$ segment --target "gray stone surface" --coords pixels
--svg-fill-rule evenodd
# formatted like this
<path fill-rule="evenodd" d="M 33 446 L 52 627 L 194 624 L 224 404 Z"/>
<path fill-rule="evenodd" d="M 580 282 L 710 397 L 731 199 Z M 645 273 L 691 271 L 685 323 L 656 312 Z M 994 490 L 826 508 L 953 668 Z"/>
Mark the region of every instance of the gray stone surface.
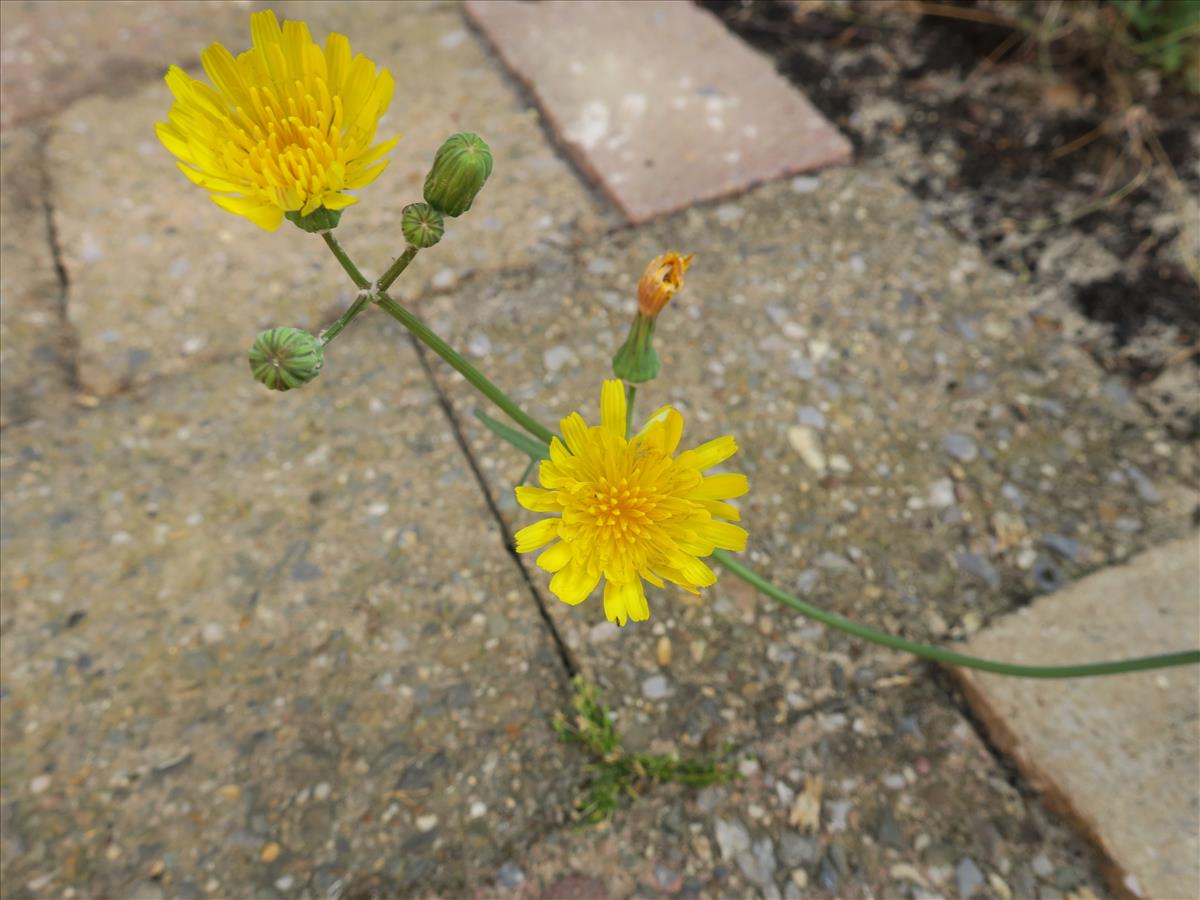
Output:
<path fill-rule="evenodd" d="M 1014 787 L 973 730 L 926 678 L 912 684 L 901 678 L 892 685 L 801 718 L 741 747 L 738 755 L 749 774 L 738 781 L 700 791 L 672 786 L 653 789 L 602 829 L 555 831 L 533 845 L 523 864 L 526 896 L 547 896 L 565 873 L 604 885 L 601 897 L 689 896 L 720 897 L 778 896 L 790 888 L 796 897 L 959 897 L 962 881 L 979 888 L 974 895 L 1003 900 L 1049 896 L 1058 878 L 1071 886 L 1064 892 L 1076 897 L 1108 896 L 1087 845 Z M 898 833 L 893 845 L 874 840 L 877 823 L 887 816 Z M 796 813 L 798 799 L 818 796 L 811 819 Z M 1036 875 L 1029 861 L 1037 856 L 1045 862 L 1045 876 Z"/>
<path fill-rule="evenodd" d="M 1186 528 L 1194 503 L 1195 448 L 1160 455 L 1152 427 L 1124 428 L 1112 419 L 1092 361 L 1058 334 L 1033 326 L 1013 285 L 942 231 L 926 223 L 915 200 L 875 172 L 825 172 L 818 191 L 796 195 L 787 184 L 765 186 L 740 199 L 737 225 L 721 225 L 716 209 L 695 210 L 572 256 L 545 260 L 536 272 L 505 275 L 465 295 L 447 294 L 428 304 L 429 319 L 459 347 L 485 332 L 491 352 L 476 361 L 548 424 L 575 408 L 595 422 L 599 388 L 633 313 L 635 280 L 647 261 L 667 247 L 697 253 L 683 291 L 659 319 L 656 344 L 663 359 L 663 376 L 638 392 L 641 416 L 671 400 L 685 414 L 684 447 L 731 432 L 743 448 L 726 466 L 749 474 L 750 493 L 737 501 L 750 536 L 747 561 L 783 587 L 796 587 L 811 601 L 896 633 L 940 643 L 967 636 L 1039 588 L 1038 543 L 1041 534 L 1071 535 L 1081 543 L 1080 560 L 1057 563 L 1062 578 L 1070 578 Z M 712 748 L 779 726 L 814 705 L 885 678 L 902 659 L 796 617 L 728 575 L 702 597 L 650 589 L 650 622 L 621 629 L 606 623 L 598 597 L 572 609 L 545 591 L 550 577 L 525 560 L 554 620 L 585 673 L 605 687 L 630 745 Z M 471 419 L 481 401 L 470 387 L 439 363 L 434 372 L 450 394 L 500 509 L 514 531 L 536 517 L 515 507 L 511 490 L 525 462 Z M 829 470 L 814 473 L 788 441 L 799 408 L 817 406 L 828 422 L 820 434 Z M 943 433 L 971 432 L 980 452 L 961 464 L 940 451 Z M 1132 462 L 1160 485 L 1161 503 L 1148 504 L 1123 472 L 1122 461 Z M 570 346 L 575 360 L 552 371 L 543 364 L 545 346 Z M 647 677 L 668 677 L 674 696 L 652 701 L 643 690 Z M 979 337 L 971 342 L 948 338 L 957 319 L 976 318 Z M 930 487 L 951 478 L 953 504 L 929 505 Z M 1019 485 L 1026 502 L 1018 509 L 1002 493 L 1004 483 Z M 670 663 L 660 667 L 656 645 L 664 637 L 673 645 Z M 1062 417 L 1043 411 L 1047 398 L 1066 407 Z"/>
<path fill-rule="evenodd" d="M 57 274 L 51 248 L 41 157 L 43 139 L 34 129 L 6 129 L 0 137 L 0 253 L 4 259 L 0 271 L 0 426 L 27 419 L 61 404 L 69 392 L 70 333 L 64 324 L 62 287 Z"/>
<path fill-rule="evenodd" d="M 469 0 L 465 7 L 509 67 L 529 87 L 564 146 L 635 224 L 685 208 L 696 202 L 734 194 L 760 182 L 848 161 L 852 145 L 775 70 L 772 62 L 730 34 L 716 18 L 692 4 L 676 2 L 609 3 L 596 0 L 555 0 L 534 4 L 501 0 Z"/>
<path fill-rule="evenodd" d="M 0 790 L 5 895 L 210 896 L 408 894 L 417 887 L 453 895 L 491 874 L 529 838 L 566 815 L 578 778 L 577 758 L 554 739 L 548 720 L 565 703 L 565 675 L 557 651 L 402 332 L 376 311 L 348 343 L 331 347 L 323 375 L 303 391 L 277 395 L 252 382 L 240 357 L 61 418 L 6 429 L 0 459 L 3 481 L 0 671 L 4 744 Z"/>
<path fill-rule="evenodd" d="M 248 34 L 248 14 L 266 4 L 258 2 L 212 2 L 196 0 L 174 0 L 170 3 L 127 2 L 65 2 L 58 0 L 4 3 L 4 26 L 0 34 L 0 128 L 46 117 L 74 99 L 98 91 L 117 93 L 164 73 L 169 65 L 197 62 L 202 50 L 215 40 L 231 44 Z"/>
<path fill-rule="evenodd" d="M 1066 682 L 1007 679 L 969 671 L 958 674 L 971 702 L 999 744 L 1052 806 L 1072 817 L 1102 847 L 1117 871 L 1116 877 L 1133 895 L 1151 897 L 1200 897 L 1200 801 L 1196 792 L 1200 760 L 1200 670 L 1187 668 Z M 1200 535 L 1195 534 L 1137 556 L 1124 565 L 1103 570 L 988 627 L 969 644 L 969 652 L 1024 662 L 1052 660 L 1067 663 L 1192 649 L 1200 632 Z"/>
<path fill-rule="evenodd" d="M 287 224 L 272 234 L 215 207 L 204 191 L 187 181 L 154 136 L 154 123 L 166 117 L 172 98 L 158 81 L 127 97 L 91 97 L 68 108 L 56 119 L 48 152 L 53 178 L 54 218 L 70 283 L 68 314 L 80 337 L 79 370 L 83 386 L 102 395 L 248 347 L 258 329 L 280 324 L 316 328 L 352 294 L 352 287 L 318 239 Z M 343 4 L 303 4 L 299 9 L 319 41 L 330 28 L 351 32 L 351 46 L 397 74 L 397 91 L 379 135 L 405 134 L 388 169 L 345 214 L 338 235 L 365 272 L 379 274 L 404 247 L 398 223 L 402 206 L 420 199 L 422 181 L 440 141 L 456 130 L 473 129 L 490 141 L 495 158 L 495 172 L 470 213 L 449 223 L 442 243 L 416 260 L 394 290 L 402 297 L 453 285 L 473 271 L 528 264 L 549 247 L 561 246 L 604 225 L 601 208 L 547 142 L 536 119 L 469 32 L 457 8 L 446 5 L 360 4 L 349 17 Z"/>

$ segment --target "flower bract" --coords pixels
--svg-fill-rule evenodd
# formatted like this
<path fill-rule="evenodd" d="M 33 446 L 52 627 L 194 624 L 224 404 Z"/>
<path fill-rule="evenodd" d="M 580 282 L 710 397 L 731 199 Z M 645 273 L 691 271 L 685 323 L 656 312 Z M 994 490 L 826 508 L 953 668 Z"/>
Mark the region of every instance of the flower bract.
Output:
<path fill-rule="evenodd" d="M 669 405 L 657 411 L 637 434 L 627 437 L 625 394 L 620 380 L 605 381 L 601 397 L 601 425 L 589 427 L 577 412 L 561 420 L 562 439 L 552 439 L 549 457 L 539 467 L 540 487 L 517 487 L 516 500 L 527 509 L 552 515 L 517 532 L 517 552 L 528 552 L 549 545 L 537 558 L 537 565 L 554 574 L 549 589 L 564 603 L 579 604 L 605 579 L 604 606 L 607 619 L 621 624 L 649 619 L 644 582 L 660 587 L 668 580 L 694 593 L 714 583 L 717 575 L 701 560 L 715 549 L 744 550 L 748 533 L 735 523 L 740 513 L 727 501 L 749 490 L 745 474 L 703 474 L 737 452 L 733 436 L 723 436 L 675 456 L 683 431 L 683 416 Z"/>
<path fill-rule="evenodd" d="M 236 57 L 218 42 L 204 50 L 200 59 L 213 86 L 192 78 L 173 65 L 165 80 L 175 99 L 167 120 L 156 125 L 159 139 L 178 160 L 180 169 L 193 182 L 210 191 L 213 200 L 224 209 L 247 218 L 266 230 L 276 230 L 287 212 L 306 217 L 318 209 L 339 210 L 357 201 L 343 191 L 363 187 L 379 176 L 398 137 L 372 146 L 380 117 L 387 111 L 394 89 L 393 77 L 362 55 L 352 56 L 347 37 L 331 32 L 323 48 L 313 42 L 306 23 L 286 20 L 281 28 L 273 11 L 251 15 L 252 48 Z"/>

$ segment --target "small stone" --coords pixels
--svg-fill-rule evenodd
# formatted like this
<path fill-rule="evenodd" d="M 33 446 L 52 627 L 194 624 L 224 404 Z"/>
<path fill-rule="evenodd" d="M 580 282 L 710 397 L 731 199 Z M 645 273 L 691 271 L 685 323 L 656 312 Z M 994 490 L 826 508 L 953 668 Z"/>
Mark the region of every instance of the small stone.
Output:
<path fill-rule="evenodd" d="M 1051 593 L 1060 589 L 1065 585 L 1067 580 L 1065 575 L 1057 564 L 1047 556 L 1038 556 L 1033 566 L 1033 576 L 1035 588 L 1042 593 Z"/>
<path fill-rule="evenodd" d="M 807 176 L 801 175 L 793 178 L 791 182 L 791 188 L 793 192 L 801 194 L 807 194 L 815 192 L 820 187 L 820 178 L 815 176 Z"/>
<path fill-rule="evenodd" d="M 318 801 L 327 799 L 331 793 L 331 786 L 326 782 L 321 782 L 316 785 L 313 790 L 313 797 Z"/>
<path fill-rule="evenodd" d="M 471 803 L 469 810 L 469 817 L 472 819 L 482 818 L 487 812 L 487 805 L 480 801 L 475 801 Z"/>
<path fill-rule="evenodd" d="M 818 882 L 822 889 L 831 894 L 837 894 L 839 887 L 839 879 L 837 869 L 827 854 L 821 861 L 818 877 Z"/>
<path fill-rule="evenodd" d="M 659 666 L 664 668 L 670 665 L 672 657 L 672 646 L 670 638 L 666 636 L 662 636 L 657 643 L 656 650 L 656 659 Z"/>
<path fill-rule="evenodd" d="M 823 789 L 823 785 L 819 778 L 810 775 L 806 777 L 803 791 L 798 795 L 789 813 L 788 821 L 790 825 L 800 828 L 805 831 L 813 832 L 819 827 Z"/>
<path fill-rule="evenodd" d="M 852 471 L 852 465 L 846 456 L 839 454 L 835 454 L 830 456 L 828 461 L 830 469 L 835 472 L 841 474 L 845 474 Z"/>
<path fill-rule="evenodd" d="M 794 426 L 787 430 L 787 438 L 790 445 L 806 465 L 818 475 L 824 475 L 827 469 L 827 461 L 821 447 L 818 433 L 812 427 Z"/>
<path fill-rule="evenodd" d="M 515 889 L 520 887 L 525 881 L 525 874 L 514 862 L 508 861 L 503 864 L 497 872 L 496 881 L 500 887 L 508 889 Z"/>
<path fill-rule="evenodd" d="M 974 440 L 965 434 L 952 432 L 945 435 L 942 442 L 943 450 L 954 459 L 960 462 L 970 462 L 978 457 L 978 448 Z"/>
<path fill-rule="evenodd" d="M 291 889 L 294 883 L 294 879 L 292 875 L 284 875 L 275 881 L 275 887 L 279 890 L 285 892 Z"/>
<path fill-rule="evenodd" d="M 821 411 L 815 407 L 811 406 L 804 406 L 797 409 L 797 420 L 800 425 L 823 431 L 826 426 L 826 421 L 825 417 Z"/>
<path fill-rule="evenodd" d="M 34 794 L 39 794 L 48 789 L 51 783 L 51 778 L 46 775 L 39 775 L 32 778 L 29 784 L 30 792 Z"/>
<path fill-rule="evenodd" d="M 876 832 L 876 837 L 880 844 L 897 849 L 902 849 L 903 843 L 903 836 L 899 825 L 890 807 L 884 807 L 880 817 Z"/>
<path fill-rule="evenodd" d="M 820 579 L 820 572 L 815 569 L 806 569 L 797 576 L 794 583 L 795 588 L 798 593 L 805 594 L 809 593 Z"/>
<path fill-rule="evenodd" d="M 821 855 L 821 848 L 816 841 L 790 829 L 779 835 L 779 858 L 784 860 L 784 864 L 794 869 L 799 865 L 813 865 Z"/>
<path fill-rule="evenodd" d="M 738 820 L 728 821 L 718 817 L 715 821 L 715 835 L 723 860 L 730 861 L 735 859 L 739 853 L 748 851 L 751 845 L 749 835 L 744 825 Z"/>
<path fill-rule="evenodd" d="M 438 818 L 436 815 L 431 814 L 416 818 L 416 825 L 419 831 L 424 832 L 432 831 L 438 824 Z"/>
<path fill-rule="evenodd" d="M 222 786 L 219 790 L 220 795 L 226 800 L 235 801 L 239 799 L 241 795 L 241 789 L 238 785 L 232 784 Z"/>
<path fill-rule="evenodd" d="M 206 623 L 202 629 L 202 638 L 205 644 L 213 644 L 218 643 L 224 639 L 225 633 L 224 629 L 219 623 Z"/>
<path fill-rule="evenodd" d="M 929 488 L 926 501 L 929 506 L 937 509 L 953 506 L 956 501 L 953 479 L 943 478 L 932 483 Z"/>
<path fill-rule="evenodd" d="M 1006 482 L 1001 487 L 1001 495 L 1009 502 L 1019 508 L 1023 507 L 1025 502 L 1024 494 L 1013 484 Z"/>
<path fill-rule="evenodd" d="M 278 858 L 281 852 L 281 848 L 279 844 L 275 842 L 270 842 L 264 845 L 260 853 L 260 860 L 265 863 L 272 863 Z"/>
<path fill-rule="evenodd" d="M 1030 865 L 1033 871 L 1039 878 L 1049 878 L 1053 873 L 1054 869 L 1052 864 L 1048 858 L 1044 853 L 1040 853 L 1032 858 Z"/>
<path fill-rule="evenodd" d="M 546 350 L 543 355 L 543 362 L 546 370 L 552 373 L 557 372 L 565 366 L 576 361 L 576 356 L 572 349 L 563 345 L 557 345 Z"/>
<path fill-rule="evenodd" d="M 963 857 L 955 867 L 955 875 L 958 893 L 962 898 L 970 898 L 984 883 L 984 875 L 971 857 Z"/>
<path fill-rule="evenodd" d="M 982 581 L 990 587 L 995 588 L 1000 585 L 1000 578 L 994 567 L 986 558 L 974 553 L 959 553 L 956 557 L 956 561 L 960 570 L 972 575 Z"/>
<path fill-rule="evenodd" d="M 741 219 L 744 214 L 744 210 L 739 205 L 726 203 L 719 206 L 716 210 L 716 215 L 720 224 L 731 224 Z"/>
<path fill-rule="evenodd" d="M 803 889 L 808 885 L 808 874 L 806 870 L 801 868 L 797 868 L 792 870 L 790 874 L 790 881 L 798 888 Z"/>
<path fill-rule="evenodd" d="M 674 693 L 667 678 L 662 675 L 653 675 L 643 680 L 642 685 L 642 691 L 644 696 L 652 700 L 658 700 L 668 698 Z"/>
<path fill-rule="evenodd" d="M 835 833 L 845 831 L 848 826 L 848 815 L 852 807 L 852 802 L 845 800 L 840 801 L 830 801 L 826 806 L 828 814 L 828 830 Z"/>
<path fill-rule="evenodd" d="M 492 344 L 488 336 L 482 333 L 476 333 L 469 338 L 467 344 L 468 351 L 475 356 L 486 356 L 490 354 L 492 350 Z"/>
<path fill-rule="evenodd" d="M 1058 534 L 1046 534 L 1041 539 L 1041 544 L 1061 557 L 1071 562 L 1078 561 L 1080 554 L 1080 545 L 1078 541 Z"/>
<path fill-rule="evenodd" d="M 764 838 L 753 843 L 752 851 L 740 853 L 738 857 L 738 865 L 749 880 L 761 887 L 774 884 L 774 874 L 776 866 L 773 843 L 769 838 Z"/>
<path fill-rule="evenodd" d="M 1139 498 L 1149 504 L 1158 504 L 1161 500 L 1161 494 L 1153 483 L 1141 469 L 1129 463 L 1125 463 L 1123 469 L 1132 483 Z"/>

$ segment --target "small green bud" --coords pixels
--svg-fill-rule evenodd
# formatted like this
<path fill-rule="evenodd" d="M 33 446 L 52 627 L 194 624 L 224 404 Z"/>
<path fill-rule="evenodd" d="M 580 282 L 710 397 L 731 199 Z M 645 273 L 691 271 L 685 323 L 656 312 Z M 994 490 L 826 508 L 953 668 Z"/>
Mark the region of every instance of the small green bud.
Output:
<path fill-rule="evenodd" d="M 260 333 L 249 352 L 249 364 L 255 380 L 272 390 L 287 391 L 304 385 L 316 378 L 323 366 L 323 349 L 318 339 L 304 330 L 288 327 L 276 327 Z"/>
<path fill-rule="evenodd" d="M 419 249 L 426 249 L 438 243 L 444 234 L 444 220 L 442 214 L 427 203 L 415 203 L 404 207 L 402 212 L 401 229 L 407 243 Z"/>
<path fill-rule="evenodd" d="M 474 133 L 457 133 L 448 138 L 437 151 L 434 163 L 424 183 L 424 198 L 427 203 L 445 215 L 456 217 L 467 211 L 492 172 L 493 162 L 491 151 L 486 142 Z"/>
<path fill-rule="evenodd" d="M 655 318 L 644 315 L 639 311 L 636 315 L 625 342 L 613 358 L 613 371 L 616 376 L 631 384 L 640 384 L 654 379 L 660 372 L 661 362 L 653 346 L 653 339 L 655 327 Z"/>
<path fill-rule="evenodd" d="M 333 230 L 338 225 L 342 211 L 328 209 L 324 207 L 320 207 L 303 217 L 298 210 L 285 212 L 285 217 L 307 233 L 316 233 Z"/>

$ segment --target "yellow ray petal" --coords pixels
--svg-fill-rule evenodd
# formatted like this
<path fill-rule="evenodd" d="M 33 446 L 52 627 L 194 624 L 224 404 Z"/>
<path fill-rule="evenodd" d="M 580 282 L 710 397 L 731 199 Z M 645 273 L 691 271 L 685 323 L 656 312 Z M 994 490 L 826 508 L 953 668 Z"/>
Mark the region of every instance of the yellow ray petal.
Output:
<path fill-rule="evenodd" d="M 515 536 L 516 548 L 517 552 L 523 553 L 535 550 L 547 544 L 558 535 L 560 520 L 556 518 L 550 518 L 541 520 L 518 531 Z"/>
<path fill-rule="evenodd" d="M 627 410 L 624 386 L 621 380 L 611 379 L 603 382 L 601 398 L 601 413 L 602 427 L 608 432 L 623 439 L 626 435 L 626 423 Z"/>

